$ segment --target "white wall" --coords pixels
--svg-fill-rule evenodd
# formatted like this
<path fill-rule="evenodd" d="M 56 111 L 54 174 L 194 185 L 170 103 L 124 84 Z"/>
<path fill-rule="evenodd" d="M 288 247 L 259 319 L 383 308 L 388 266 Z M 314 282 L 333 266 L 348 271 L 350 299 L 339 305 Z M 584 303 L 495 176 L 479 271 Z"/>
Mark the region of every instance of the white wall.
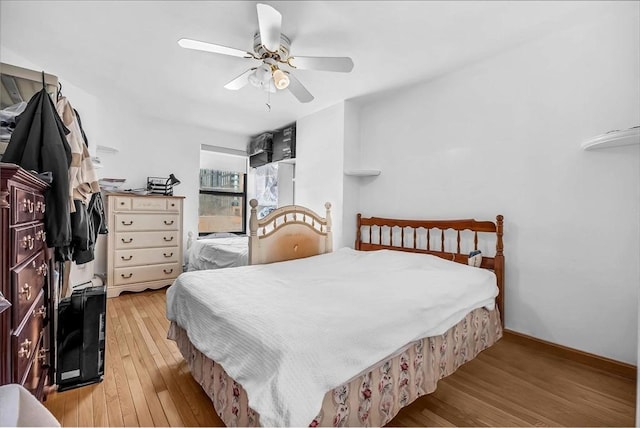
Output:
<path fill-rule="evenodd" d="M 296 171 L 295 194 L 296 204 L 310 208 L 321 216 L 325 214 L 325 202 L 332 203 L 332 226 L 334 247 L 338 248 L 343 239 L 343 208 L 342 204 L 343 192 L 344 124 L 344 102 L 298 120 L 296 126 Z"/>
<path fill-rule="evenodd" d="M 206 150 L 201 150 L 200 155 L 200 168 L 234 172 L 239 172 L 246 173 L 247 169 L 248 157 L 223 153 L 219 153 Z"/>
<path fill-rule="evenodd" d="M 360 209 L 367 215 L 413 218 L 471 217 L 493 219 L 497 213 L 505 216 L 506 291 L 505 316 L 507 328 L 557 343 L 626 362 L 637 363 L 638 317 L 640 185 L 639 146 L 588 152 L 580 150 L 581 141 L 613 129 L 625 129 L 640 124 L 639 17 L 637 2 L 616 4 L 611 12 L 568 27 L 563 31 L 434 80 L 369 101 L 361 110 L 360 122 L 363 163 L 382 168 L 382 175 L 360 186 Z"/>

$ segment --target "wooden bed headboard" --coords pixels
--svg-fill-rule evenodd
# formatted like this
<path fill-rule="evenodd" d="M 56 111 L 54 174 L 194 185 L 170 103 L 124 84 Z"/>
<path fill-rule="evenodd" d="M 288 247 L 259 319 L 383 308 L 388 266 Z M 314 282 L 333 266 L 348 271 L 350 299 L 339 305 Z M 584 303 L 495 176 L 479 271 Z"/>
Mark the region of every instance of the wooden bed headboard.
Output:
<path fill-rule="evenodd" d="M 257 207 L 259 202 L 254 198 L 250 201 L 251 211 L 249 226 L 250 230 L 249 243 L 249 265 L 270 263 L 302 258 L 332 252 L 332 241 L 330 203 L 325 203 L 326 215 L 324 219 L 310 209 L 295 205 L 284 206 L 273 211 L 261 220 L 257 219 Z"/>
<path fill-rule="evenodd" d="M 483 252 L 481 268 L 491 269 L 495 272 L 499 294 L 496 299 L 497 305 L 504 324 L 504 266 L 503 243 L 503 215 L 496 216 L 496 222 L 488 221 L 477 221 L 472 219 L 454 220 L 407 220 L 380 218 L 376 217 L 364 218 L 358 213 L 357 218 L 357 235 L 355 245 L 356 250 L 367 251 L 385 249 L 431 254 L 442 258 L 467 265 L 469 255 L 461 252 L 461 232 L 466 231 L 472 232 L 473 238 L 473 249 L 478 251 L 478 233 L 495 233 L 495 254 L 492 258 Z M 447 243 L 451 242 L 455 237 L 455 251 L 447 251 Z M 453 236 L 446 237 L 445 231 L 453 230 Z M 433 229 L 440 231 L 434 234 Z M 388 230 L 383 233 L 385 226 Z"/>

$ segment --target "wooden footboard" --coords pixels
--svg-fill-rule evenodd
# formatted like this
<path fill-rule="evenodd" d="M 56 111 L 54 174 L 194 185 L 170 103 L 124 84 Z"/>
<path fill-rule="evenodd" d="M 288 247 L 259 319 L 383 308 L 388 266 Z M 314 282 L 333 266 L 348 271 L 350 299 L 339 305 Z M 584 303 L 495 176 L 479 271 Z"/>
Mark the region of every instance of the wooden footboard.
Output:
<path fill-rule="evenodd" d="M 483 251 L 481 267 L 495 271 L 499 293 L 496 300 L 504 325 L 504 266 L 503 243 L 503 215 L 496 216 L 496 222 L 488 221 L 477 221 L 473 219 L 451 220 L 404 220 L 373 217 L 365 218 L 357 214 L 357 235 L 354 249 L 365 251 L 385 249 L 431 254 L 449 260 L 464 264 L 468 264 L 469 254 L 469 249 L 479 250 L 479 233 L 486 233 L 495 234 L 495 254 L 490 256 Z M 462 232 L 469 231 L 471 236 Z M 462 253 L 462 247 L 468 251 Z"/>
<path fill-rule="evenodd" d="M 332 243 L 330 203 L 325 203 L 326 215 L 324 219 L 310 209 L 295 205 L 284 206 L 273 211 L 263 219 L 258 220 L 257 215 L 258 200 L 252 199 L 250 203 L 251 209 L 249 247 L 249 265 L 278 262 L 307 257 L 332 252 Z"/>

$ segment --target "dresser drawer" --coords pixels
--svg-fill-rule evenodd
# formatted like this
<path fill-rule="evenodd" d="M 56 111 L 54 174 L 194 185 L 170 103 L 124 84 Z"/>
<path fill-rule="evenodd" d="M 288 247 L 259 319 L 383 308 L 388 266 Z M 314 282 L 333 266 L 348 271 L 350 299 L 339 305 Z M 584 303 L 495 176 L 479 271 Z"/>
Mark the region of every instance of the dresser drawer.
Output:
<path fill-rule="evenodd" d="M 14 371 L 14 380 L 20 382 L 23 378 L 26 372 L 29 367 L 31 358 L 36 351 L 43 331 L 43 321 L 45 314 L 35 311 L 27 316 L 24 322 L 18 330 L 13 333 L 11 338 L 12 344 L 12 353 L 15 363 L 13 367 Z M 35 308 L 41 308 L 44 304 L 44 292 L 40 291 Z"/>
<path fill-rule="evenodd" d="M 43 195 L 39 194 L 35 194 L 34 197 L 35 202 L 34 213 L 34 219 L 36 220 L 40 220 L 44 219 L 44 217 L 46 209 L 45 199 Z"/>
<path fill-rule="evenodd" d="M 178 246 L 178 231 L 161 231 L 157 232 L 122 232 L 116 233 L 115 240 L 115 247 L 117 250 L 122 249 L 145 248 L 152 247 L 173 247 Z"/>
<path fill-rule="evenodd" d="M 167 198 L 166 201 L 166 207 L 167 211 L 178 212 L 180 209 L 180 204 L 179 200 L 175 199 Z"/>
<path fill-rule="evenodd" d="M 119 211 L 123 210 L 130 211 L 132 206 L 131 201 L 132 197 L 113 197 L 114 204 L 113 209 L 115 211 Z"/>
<path fill-rule="evenodd" d="M 165 211 L 167 208 L 167 198 L 157 197 L 132 197 L 132 210 L 151 211 Z"/>
<path fill-rule="evenodd" d="M 167 279 L 167 280 L 171 280 L 178 276 L 181 272 L 181 266 L 178 263 L 166 264 L 150 266 L 126 267 L 114 269 L 113 285 L 121 285 L 144 282 Z"/>
<path fill-rule="evenodd" d="M 14 306 L 13 315 L 14 325 L 19 325 L 26 314 L 45 285 L 48 272 L 48 264 L 46 263 L 45 250 L 41 250 L 38 254 L 21 266 L 12 272 L 12 290 Z"/>
<path fill-rule="evenodd" d="M 177 247 L 170 247 L 166 248 L 138 249 L 132 249 L 116 250 L 114 258 L 114 267 L 136 266 L 155 264 L 163 264 L 177 262 L 179 261 L 179 257 Z"/>
<path fill-rule="evenodd" d="M 179 215 L 169 213 L 165 214 L 115 214 L 115 228 L 116 232 L 140 231 L 155 230 L 179 230 Z"/>
<path fill-rule="evenodd" d="M 46 240 L 46 237 L 43 224 L 40 224 L 28 226 L 18 227 L 12 230 L 13 256 L 11 260 L 13 266 L 21 263 L 43 248 L 43 244 Z"/>
<path fill-rule="evenodd" d="M 36 398 L 41 399 L 39 393 L 42 391 L 43 385 L 46 379 L 46 370 L 48 367 L 48 350 L 44 348 L 44 340 L 41 338 L 32 362 L 22 384 L 25 388 L 31 392 Z"/>
<path fill-rule="evenodd" d="M 35 217 L 36 196 L 34 193 L 14 187 L 12 190 L 12 206 L 16 208 L 13 209 L 12 224 L 18 224 L 32 221 Z"/>

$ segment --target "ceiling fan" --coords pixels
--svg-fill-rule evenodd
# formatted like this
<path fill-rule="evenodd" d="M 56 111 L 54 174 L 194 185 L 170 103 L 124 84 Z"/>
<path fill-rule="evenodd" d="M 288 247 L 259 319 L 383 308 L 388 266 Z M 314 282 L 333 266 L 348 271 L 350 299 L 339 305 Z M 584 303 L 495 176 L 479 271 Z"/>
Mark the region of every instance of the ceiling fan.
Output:
<path fill-rule="evenodd" d="M 282 15 L 275 9 L 269 5 L 257 3 L 257 10 L 259 31 L 254 34 L 253 53 L 221 45 L 183 38 L 178 41 L 179 45 L 184 48 L 209 52 L 257 60 L 262 61 L 260 65 L 251 68 L 229 82 L 224 87 L 230 90 L 237 90 L 245 86 L 249 83 L 271 93 L 281 90 L 288 89 L 301 103 L 307 103 L 313 100 L 313 96 L 288 69 L 281 68 L 285 66 L 291 69 L 314 70 L 338 72 L 350 72 L 353 68 L 353 60 L 348 57 L 314 57 L 290 56 L 290 39 L 281 32 Z"/>

